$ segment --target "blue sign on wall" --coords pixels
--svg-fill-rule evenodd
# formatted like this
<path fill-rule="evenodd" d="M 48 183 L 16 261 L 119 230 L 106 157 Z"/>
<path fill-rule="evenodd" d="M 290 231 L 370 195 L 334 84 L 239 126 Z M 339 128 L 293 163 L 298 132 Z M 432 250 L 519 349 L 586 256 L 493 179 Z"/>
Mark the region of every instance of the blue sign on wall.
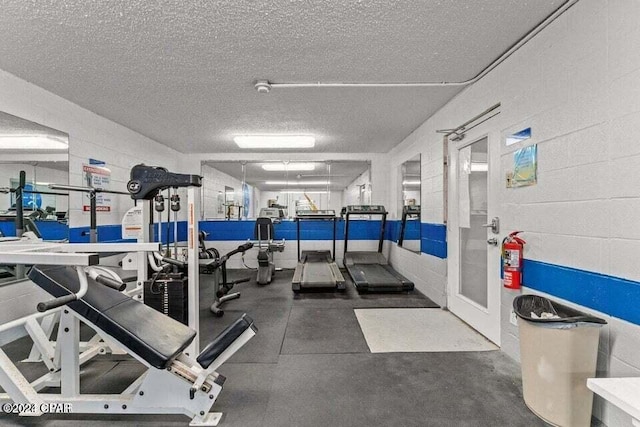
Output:
<path fill-rule="evenodd" d="M 250 200 L 250 193 L 249 186 L 245 183 L 244 182 L 242 187 L 243 201 L 243 211 L 242 215 L 244 219 L 248 219 L 247 218 L 249 212 Z"/>
<path fill-rule="evenodd" d="M 42 197 L 40 194 L 28 193 L 23 193 L 23 207 L 32 210 L 37 209 L 41 209 L 42 205 Z M 34 185 L 30 184 L 26 184 L 23 190 L 31 191 L 35 191 Z"/>

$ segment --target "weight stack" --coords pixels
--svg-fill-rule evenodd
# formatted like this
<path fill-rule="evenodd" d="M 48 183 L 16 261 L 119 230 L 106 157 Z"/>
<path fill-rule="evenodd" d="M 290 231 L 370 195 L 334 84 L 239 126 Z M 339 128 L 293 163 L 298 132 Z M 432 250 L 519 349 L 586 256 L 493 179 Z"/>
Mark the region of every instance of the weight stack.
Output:
<path fill-rule="evenodd" d="M 162 313 L 186 325 L 188 324 L 188 300 L 187 296 L 188 289 L 187 282 L 187 278 L 177 274 L 162 274 L 157 277 L 155 281 L 150 280 L 144 281 L 144 303 Z"/>

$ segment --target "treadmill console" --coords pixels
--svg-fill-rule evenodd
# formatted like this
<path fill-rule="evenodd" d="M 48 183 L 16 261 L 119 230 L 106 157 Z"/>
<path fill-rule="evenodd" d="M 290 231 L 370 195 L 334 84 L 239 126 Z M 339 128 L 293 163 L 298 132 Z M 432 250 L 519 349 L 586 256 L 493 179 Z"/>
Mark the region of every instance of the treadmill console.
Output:
<path fill-rule="evenodd" d="M 259 217 L 264 217 L 278 220 L 284 218 L 284 213 L 282 209 L 276 208 L 261 208 L 259 213 Z"/>
<path fill-rule="evenodd" d="M 301 210 L 296 213 L 296 218 L 320 218 L 324 219 L 329 218 L 335 218 L 335 210 Z"/>
<path fill-rule="evenodd" d="M 350 205 L 346 207 L 346 214 L 361 214 L 365 215 L 370 214 L 386 214 L 387 212 L 384 206 L 380 205 Z"/>
<path fill-rule="evenodd" d="M 411 216 L 420 215 L 420 205 L 407 205 L 403 207 L 403 211 L 407 216 Z"/>

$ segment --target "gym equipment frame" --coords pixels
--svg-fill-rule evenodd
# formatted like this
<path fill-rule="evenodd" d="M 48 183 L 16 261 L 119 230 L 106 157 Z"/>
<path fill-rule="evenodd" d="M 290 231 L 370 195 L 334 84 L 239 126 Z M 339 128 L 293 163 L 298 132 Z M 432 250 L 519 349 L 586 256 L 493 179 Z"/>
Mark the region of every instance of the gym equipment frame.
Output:
<path fill-rule="evenodd" d="M 15 331 L 22 328 L 29 333 L 43 356 L 42 361 L 50 372 L 30 383 L 0 348 L 0 385 L 5 391 L 0 397 L 0 404 L 12 402 L 21 408 L 20 416 L 39 416 L 53 407 L 74 413 L 140 414 L 183 414 L 191 418 L 191 426 L 216 426 L 222 414 L 209 412 L 222 388 L 225 378 L 214 371 L 255 335 L 256 330 L 251 319 L 244 315 L 225 330 L 196 357 L 186 350 L 196 336 L 196 331 L 121 293 L 122 283 L 92 270 L 98 262 L 97 253 L 73 253 L 39 252 L 43 248 L 27 250 L 23 248 L 21 252 L 0 252 L 0 262 L 34 265 L 29 274 L 31 280 L 57 298 L 38 304 L 39 313 L 0 326 L 0 343 L 10 342 L 20 334 Z M 79 339 L 80 321 L 89 326 L 102 338 L 105 346 L 125 352 L 146 366 L 147 370 L 122 393 L 114 395 L 84 395 L 80 393 L 80 366 L 107 349 L 103 347 L 82 348 Z M 60 316 L 57 343 L 51 343 L 38 325 L 38 319 L 51 314 Z M 46 387 L 60 387 L 60 393 L 41 393 Z M 84 249 L 80 244 L 75 249 Z"/>
<path fill-rule="evenodd" d="M 298 212 L 295 218 L 296 223 L 297 247 L 298 263 L 296 267 L 292 281 L 292 290 L 296 293 L 303 289 L 314 288 L 335 288 L 338 290 L 346 290 L 345 280 L 339 268 L 335 262 L 336 242 L 336 223 L 338 219 L 335 214 L 335 210 L 318 210 L 316 211 L 302 211 Z M 332 221 L 332 251 L 324 250 L 309 250 L 301 251 L 300 226 L 300 222 L 305 221 Z"/>

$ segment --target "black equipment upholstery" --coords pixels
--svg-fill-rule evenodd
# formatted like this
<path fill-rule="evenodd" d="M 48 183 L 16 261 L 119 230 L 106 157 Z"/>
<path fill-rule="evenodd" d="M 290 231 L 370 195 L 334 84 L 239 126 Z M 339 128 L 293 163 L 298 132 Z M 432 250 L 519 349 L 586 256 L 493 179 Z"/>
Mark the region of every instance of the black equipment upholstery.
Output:
<path fill-rule="evenodd" d="M 196 331 L 129 297 L 114 289 L 99 284 L 88 277 L 89 283 L 88 291 L 82 299 L 69 303 L 68 307 L 82 316 L 146 361 L 155 368 L 164 369 L 192 342 L 196 335 Z M 28 277 L 35 283 L 55 297 L 60 297 L 79 291 L 80 284 L 76 271 L 73 267 L 61 266 L 33 266 Z"/>
<path fill-rule="evenodd" d="M 126 186 L 133 200 L 151 200 L 157 195 L 159 191 L 169 188 L 189 187 L 193 186 L 202 187 L 202 178 L 197 175 L 181 174 L 169 172 L 167 169 L 160 167 L 147 166 L 143 164 L 133 166 L 130 172 L 130 180 Z"/>
<path fill-rule="evenodd" d="M 257 328 L 255 327 L 251 318 L 244 313 L 240 318 L 230 325 L 209 344 L 201 352 L 196 360 L 204 369 L 208 368 L 214 360 L 218 358 L 241 334 L 251 327 L 257 333 Z"/>
<path fill-rule="evenodd" d="M 268 267 L 270 263 L 270 259 L 269 254 L 265 251 L 260 251 L 257 258 L 258 260 L 258 264 L 262 267 Z"/>
<path fill-rule="evenodd" d="M 265 217 L 258 217 L 256 221 L 254 232 L 255 238 L 257 240 L 268 241 L 274 239 L 274 226 L 271 218 Z"/>

